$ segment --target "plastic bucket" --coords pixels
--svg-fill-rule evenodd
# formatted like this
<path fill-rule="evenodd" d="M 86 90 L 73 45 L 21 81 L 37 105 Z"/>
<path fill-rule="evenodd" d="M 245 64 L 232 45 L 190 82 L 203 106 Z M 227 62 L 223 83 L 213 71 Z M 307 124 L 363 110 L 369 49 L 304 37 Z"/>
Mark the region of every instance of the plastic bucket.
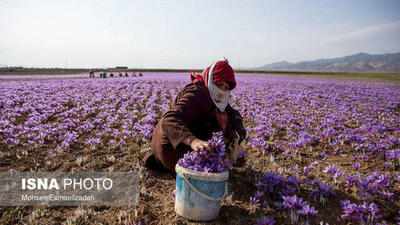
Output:
<path fill-rule="evenodd" d="M 219 215 L 222 199 L 226 196 L 227 190 L 227 186 L 226 182 L 229 176 L 229 172 L 228 171 L 221 173 L 207 173 L 190 170 L 182 167 L 177 164 L 176 167 L 176 181 L 175 204 L 175 211 L 177 214 L 190 220 L 201 221 L 207 221 L 215 219 Z"/>

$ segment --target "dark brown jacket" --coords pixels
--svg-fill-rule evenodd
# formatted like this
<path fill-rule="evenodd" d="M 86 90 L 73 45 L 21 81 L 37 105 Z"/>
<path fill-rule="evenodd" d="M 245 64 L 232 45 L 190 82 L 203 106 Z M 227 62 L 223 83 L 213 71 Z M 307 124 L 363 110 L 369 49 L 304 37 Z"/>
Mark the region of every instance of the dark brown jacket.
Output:
<path fill-rule="evenodd" d="M 208 90 L 201 82 L 194 82 L 186 85 L 179 93 L 173 102 L 171 102 L 170 108 L 165 112 L 156 126 L 152 138 L 152 151 L 146 155 L 141 163 L 150 168 L 158 167 L 153 163 L 160 164 L 158 165 L 174 172 L 177 161 L 187 152 L 191 150 L 190 143 L 196 138 L 206 141 L 212 137 L 212 133 L 220 130 L 215 113 L 216 107 L 212 100 Z M 230 125 L 227 129 L 234 130 L 240 130 L 243 132 L 242 118 L 238 111 L 234 109 L 228 104 L 225 110 L 228 115 Z"/>

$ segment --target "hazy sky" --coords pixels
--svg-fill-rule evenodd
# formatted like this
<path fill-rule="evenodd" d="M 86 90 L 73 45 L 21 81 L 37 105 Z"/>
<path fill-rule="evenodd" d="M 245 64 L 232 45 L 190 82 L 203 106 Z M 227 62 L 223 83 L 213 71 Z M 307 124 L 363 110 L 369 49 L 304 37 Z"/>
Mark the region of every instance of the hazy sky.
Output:
<path fill-rule="evenodd" d="M 0 0 L 0 66 L 53 67 L 61 67 L 78 68 L 128 66 L 134 68 L 204 68 L 214 60 L 224 56 L 228 58 L 234 68 L 252 67 L 283 60 L 291 62 L 344 56 L 362 52 L 376 54 L 400 52 L 400 1 L 370 0 L 302 0 L 285 1 L 249 0 L 205 0 L 127 1 L 85 0 L 76 1 L 46 0 Z"/>

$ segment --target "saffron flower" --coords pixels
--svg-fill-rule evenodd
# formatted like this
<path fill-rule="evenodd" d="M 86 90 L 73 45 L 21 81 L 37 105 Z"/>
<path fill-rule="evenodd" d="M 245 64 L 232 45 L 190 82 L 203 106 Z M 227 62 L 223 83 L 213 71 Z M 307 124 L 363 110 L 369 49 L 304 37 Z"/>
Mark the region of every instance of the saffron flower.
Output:
<path fill-rule="evenodd" d="M 274 219 L 275 218 L 269 218 L 266 216 L 261 219 L 257 219 L 257 225 L 275 225 L 276 223 Z"/>
<path fill-rule="evenodd" d="M 231 164 L 228 161 L 225 156 L 226 155 L 225 150 L 225 144 L 222 140 L 222 132 L 218 132 L 213 135 L 212 139 L 208 141 L 209 146 L 211 146 L 212 150 L 210 153 L 208 150 L 202 149 L 199 152 L 193 151 L 186 153 L 182 158 L 178 160 L 178 164 L 183 167 L 189 169 L 201 172 L 212 173 L 219 173 L 224 172 L 231 168 Z"/>

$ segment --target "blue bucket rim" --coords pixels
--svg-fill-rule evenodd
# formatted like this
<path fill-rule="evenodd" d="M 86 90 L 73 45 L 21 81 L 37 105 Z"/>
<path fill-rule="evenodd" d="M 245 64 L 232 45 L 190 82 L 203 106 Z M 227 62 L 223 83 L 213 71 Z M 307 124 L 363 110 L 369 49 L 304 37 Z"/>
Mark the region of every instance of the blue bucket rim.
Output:
<path fill-rule="evenodd" d="M 224 181 L 228 180 L 229 175 L 229 171 L 228 170 L 224 172 L 220 173 L 209 173 L 196 171 L 188 169 L 183 167 L 176 163 L 175 170 L 178 175 L 182 177 L 182 173 L 183 173 L 187 176 L 186 177 L 195 179 L 199 180 L 212 181 Z"/>

